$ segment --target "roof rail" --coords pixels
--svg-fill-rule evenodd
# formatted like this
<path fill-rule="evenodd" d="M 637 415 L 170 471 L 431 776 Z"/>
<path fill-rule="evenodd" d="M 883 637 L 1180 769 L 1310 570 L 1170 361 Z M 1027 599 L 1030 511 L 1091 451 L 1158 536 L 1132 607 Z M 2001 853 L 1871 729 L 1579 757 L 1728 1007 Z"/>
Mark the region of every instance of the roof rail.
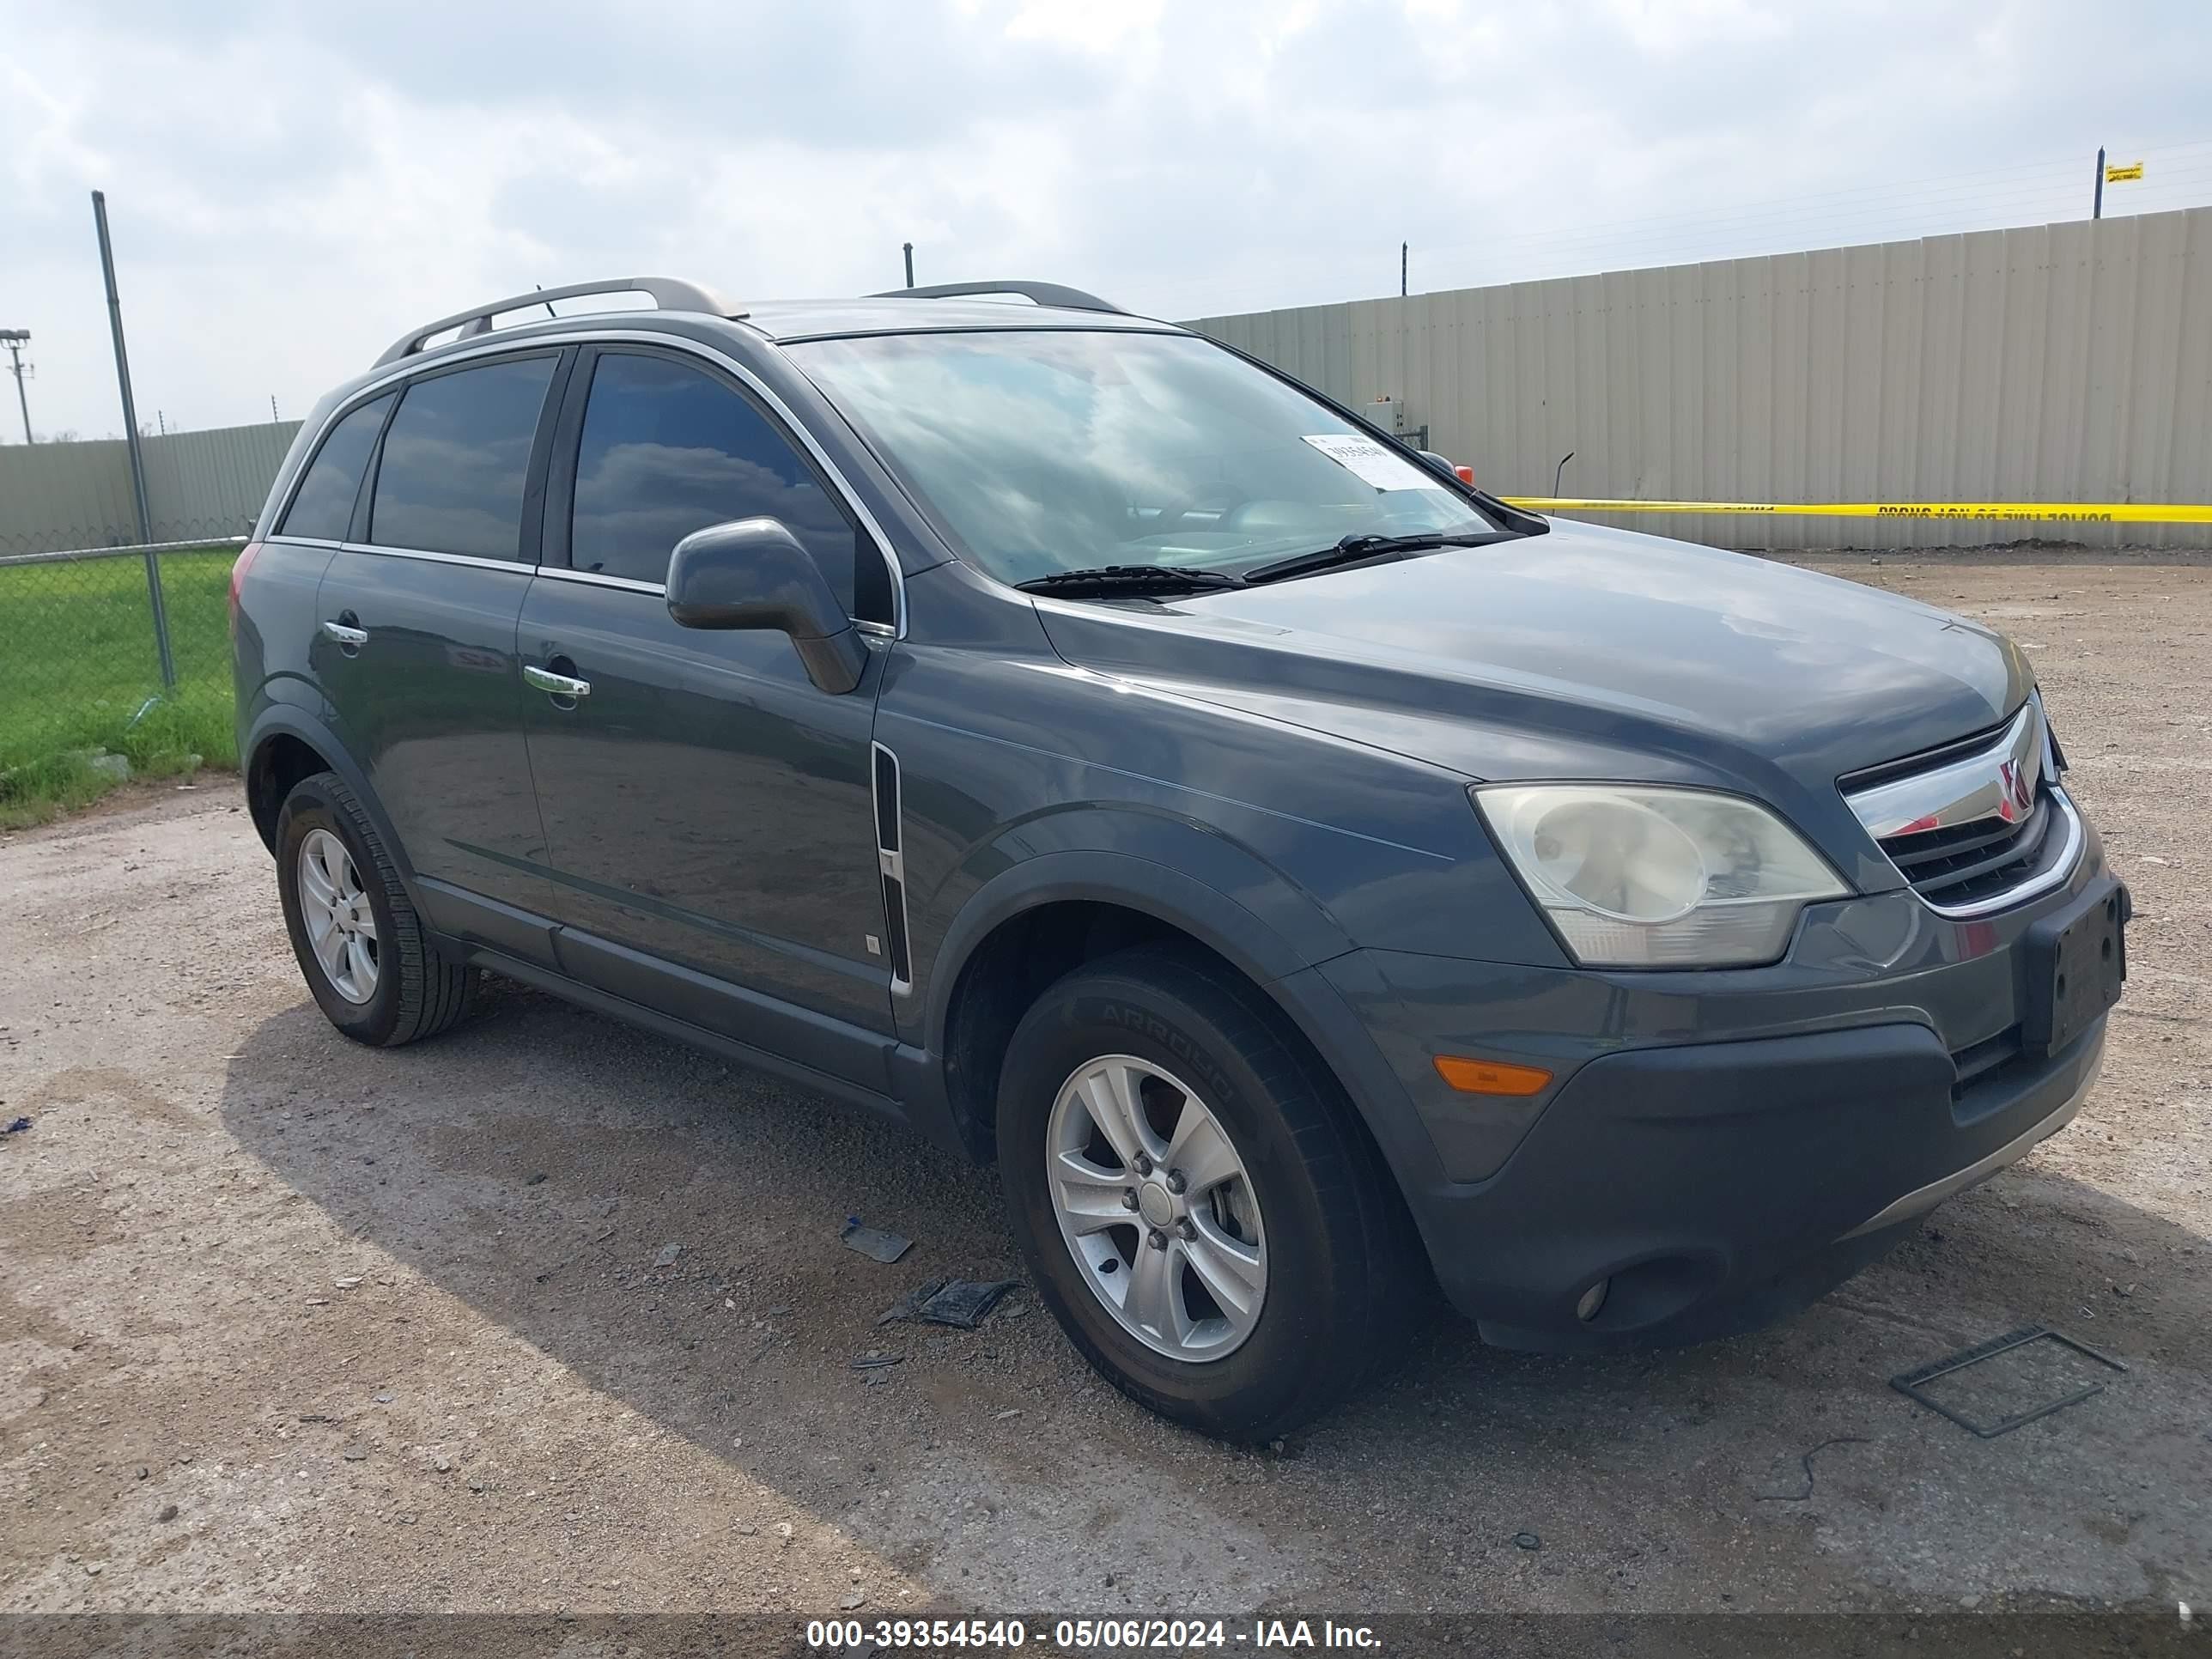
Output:
<path fill-rule="evenodd" d="M 421 351 L 427 337 L 459 325 L 463 338 L 492 332 L 492 319 L 496 315 L 561 299 L 623 292 L 641 292 L 652 297 L 658 309 L 698 312 L 722 317 L 732 315 L 730 308 L 708 289 L 680 279 L 653 276 L 631 276 L 580 283 L 510 296 L 422 325 L 401 337 L 383 353 L 374 367 L 380 368 Z"/>
<path fill-rule="evenodd" d="M 1122 308 L 1085 291 L 1055 283 L 1016 279 L 928 285 L 885 291 L 868 297 L 945 298 L 1003 294 L 1021 295 L 1037 305 L 1127 315 Z"/>

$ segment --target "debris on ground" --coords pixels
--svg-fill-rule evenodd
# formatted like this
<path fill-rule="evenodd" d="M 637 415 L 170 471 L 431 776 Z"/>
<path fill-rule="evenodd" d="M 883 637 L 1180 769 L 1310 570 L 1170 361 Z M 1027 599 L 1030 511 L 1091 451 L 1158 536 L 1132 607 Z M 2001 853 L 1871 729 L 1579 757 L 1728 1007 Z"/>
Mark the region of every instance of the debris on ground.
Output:
<path fill-rule="evenodd" d="M 1536 1551 L 1541 1548 L 1541 1540 L 1540 1535 L 1533 1532 L 1525 1531 L 1515 1534 L 1513 1541 L 1516 1547 L 1528 1551 Z"/>
<path fill-rule="evenodd" d="M 855 1370 L 867 1370 L 883 1369 L 902 1363 L 904 1355 L 872 1351 L 854 1358 L 850 1364 Z"/>
<path fill-rule="evenodd" d="M 2112 1371 L 2124 1374 L 2129 1369 L 2124 1363 L 2047 1327 L 2031 1324 L 1888 1379 L 1893 1389 L 1984 1439 L 1991 1439 L 2105 1392 L 2104 1382 L 2093 1382 L 1992 1422 L 1984 1422 L 1927 1393 L 1925 1384 L 2039 1344 L 2048 1343 Z M 2085 1305 L 2079 1310 L 2086 1317 L 2095 1317 Z"/>
<path fill-rule="evenodd" d="M 1796 1493 L 1754 1493 L 1755 1501 L 1804 1501 L 1811 1498 L 1814 1491 L 1815 1480 L 1812 1461 L 1820 1451 L 1837 1445 L 1868 1443 L 1864 1437 L 1840 1436 L 1824 1440 L 1802 1454 L 1800 1460 L 1804 1476 L 1804 1491 Z"/>
<path fill-rule="evenodd" d="M 32 1127 L 33 1121 L 29 1116 L 18 1116 L 5 1126 L 4 1129 L 0 1129 L 0 1135 L 11 1135 L 28 1131 Z"/>
<path fill-rule="evenodd" d="M 977 1329 L 1005 1295 L 1019 1287 L 1016 1280 L 981 1281 L 944 1278 L 929 1279 L 910 1291 L 877 1319 L 877 1325 L 915 1320 L 968 1330 Z"/>
<path fill-rule="evenodd" d="M 858 1216 L 848 1216 L 840 1236 L 848 1248 L 885 1265 L 895 1263 L 911 1248 L 912 1241 L 900 1235 L 862 1224 Z"/>
<path fill-rule="evenodd" d="M 653 1264 L 655 1268 L 665 1268 L 675 1264 L 681 1253 L 682 1247 L 677 1243 L 667 1243 L 662 1247 L 656 1255 Z"/>
<path fill-rule="evenodd" d="M 877 1319 L 876 1323 L 878 1327 L 893 1322 L 913 1320 L 919 1316 L 921 1307 L 950 1283 L 946 1279 L 940 1277 L 925 1280 L 903 1295 Z"/>
<path fill-rule="evenodd" d="M 1003 1297 L 1018 1287 L 1013 1280 L 986 1281 L 951 1279 L 922 1304 L 918 1316 L 922 1321 L 965 1329 L 977 1328 Z"/>

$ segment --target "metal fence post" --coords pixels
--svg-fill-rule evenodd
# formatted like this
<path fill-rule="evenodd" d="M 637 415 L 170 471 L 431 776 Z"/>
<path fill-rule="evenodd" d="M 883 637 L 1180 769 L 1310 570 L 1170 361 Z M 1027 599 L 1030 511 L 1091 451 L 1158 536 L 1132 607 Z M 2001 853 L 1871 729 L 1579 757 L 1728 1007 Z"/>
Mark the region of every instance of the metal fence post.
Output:
<path fill-rule="evenodd" d="M 153 542 L 144 468 L 116 282 L 104 192 L 96 190 L 91 192 L 112 330 L 132 479 L 140 544 Z M 173 690 L 177 680 L 157 555 L 150 551 L 143 555 L 151 616 L 164 689 Z"/>

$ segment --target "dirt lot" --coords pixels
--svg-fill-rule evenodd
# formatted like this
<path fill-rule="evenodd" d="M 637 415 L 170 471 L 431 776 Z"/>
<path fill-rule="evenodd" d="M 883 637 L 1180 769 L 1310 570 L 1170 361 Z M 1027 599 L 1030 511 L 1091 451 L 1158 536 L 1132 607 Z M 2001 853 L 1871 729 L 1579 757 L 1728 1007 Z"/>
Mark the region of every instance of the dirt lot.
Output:
<path fill-rule="evenodd" d="M 2212 568 L 2045 557 L 1835 561 L 1834 568 L 1996 622 L 2034 653 L 2083 799 L 2136 897 L 2130 982 L 2102 1083 L 2074 1128 L 1936 1216 L 1917 1241 L 1781 1329 L 1693 1350 L 1592 1361 L 1505 1356 L 1440 1316 L 1397 1373 L 1274 1455 L 1236 1452 L 1161 1424 L 1098 1383 L 1023 1294 L 973 1334 L 873 1321 L 925 1276 L 1014 1274 L 994 1179 L 821 1101 L 514 988 L 445 1040 L 392 1053 L 347 1045 L 307 999 L 283 935 L 270 864 L 225 780 L 0 841 L 0 1117 L 34 1121 L 0 1146 L 0 1610 L 725 1609 L 805 1615 L 950 1605 L 992 1610 L 1844 1609 L 2212 1602 L 2212 860 L 2197 838 L 2212 795 Z M 2126 1361 L 2101 1395 L 1998 1439 L 1982 1441 L 1892 1391 L 1890 1375 L 2030 1321 L 2048 1322 Z M 895 1267 L 840 1246 L 849 1213 L 917 1241 Z M 872 1349 L 904 1356 L 887 1371 L 853 1368 Z"/>

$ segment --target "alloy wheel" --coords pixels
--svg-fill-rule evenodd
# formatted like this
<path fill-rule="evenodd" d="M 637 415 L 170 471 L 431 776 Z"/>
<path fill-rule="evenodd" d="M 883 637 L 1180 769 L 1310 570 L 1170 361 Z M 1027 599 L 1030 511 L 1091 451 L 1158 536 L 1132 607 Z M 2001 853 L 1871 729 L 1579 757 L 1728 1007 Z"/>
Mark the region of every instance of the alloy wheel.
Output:
<path fill-rule="evenodd" d="M 1162 1068 L 1138 1057 L 1115 1054 L 1090 1060 L 1068 1077 L 1055 1098 L 1046 1135 L 1047 1177 L 1054 1213 L 1087 1287 L 1124 1329 L 1158 1353 L 1192 1363 L 1220 1359 L 1243 1345 L 1256 1326 L 1267 1291 L 1267 1255 L 1257 1200 L 1242 1158 L 1221 1122 L 1191 1088 Z"/>
<path fill-rule="evenodd" d="M 298 897 L 301 914 L 314 957 L 331 987 L 349 1003 L 366 1004 L 374 997 L 379 975 L 379 944 L 374 912 L 344 842 L 327 830 L 314 829 L 302 840 L 298 856 Z"/>

